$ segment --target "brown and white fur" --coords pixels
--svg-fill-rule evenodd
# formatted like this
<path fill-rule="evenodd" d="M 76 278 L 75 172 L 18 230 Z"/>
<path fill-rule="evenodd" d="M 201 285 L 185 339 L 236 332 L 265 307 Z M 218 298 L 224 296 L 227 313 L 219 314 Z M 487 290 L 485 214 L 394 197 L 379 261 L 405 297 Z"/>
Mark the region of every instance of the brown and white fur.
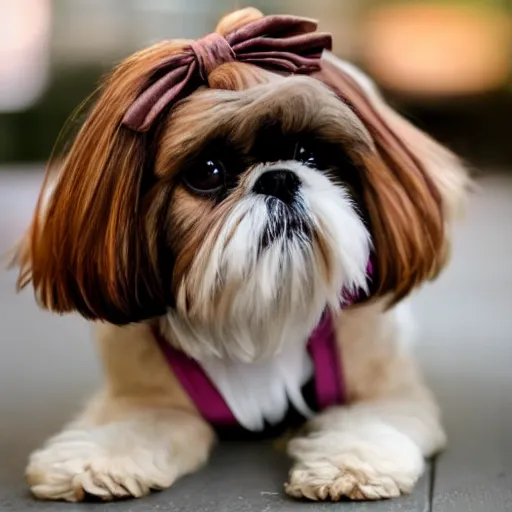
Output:
<path fill-rule="evenodd" d="M 303 344 L 327 305 L 335 312 L 337 338 L 349 403 L 318 414 L 287 447 L 294 462 L 284 489 L 291 497 L 321 500 L 389 498 L 411 491 L 424 469 L 424 459 L 444 448 L 445 438 L 437 405 L 415 365 L 410 352 L 411 322 L 404 297 L 421 283 L 437 274 L 446 263 L 451 225 L 464 194 L 467 178 L 457 159 L 386 106 L 370 80 L 357 69 L 326 54 L 333 68 L 351 77 L 368 103 L 384 118 L 388 130 L 403 142 L 423 170 L 419 176 L 387 151 L 386 143 L 322 82 L 311 77 L 281 77 L 246 64 L 228 63 L 209 73 L 209 88 L 199 89 L 166 114 L 152 134 L 140 135 L 120 126 L 120 120 L 160 59 L 182 49 L 186 41 L 163 42 L 128 58 L 107 78 L 96 104 L 74 142 L 56 179 L 48 178 L 30 230 L 19 251 L 21 287 L 31 282 L 42 306 L 59 313 L 75 311 L 96 322 L 96 335 L 107 382 L 78 417 L 31 455 L 26 474 L 33 494 L 40 499 L 82 500 L 87 493 L 106 499 L 145 495 L 153 489 L 163 489 L 206 463 L 216 437 L 172 372 L 155 341 L 151 327 L 157 324 L 168 341 L 199 360 L 220 362 L 227 367 L 260 364 L 263 376 L 276 354 L 302 354 Z M 239 174 L 231 192 L 218 201 L 194 193 L 181 182 L 191 159 L 224 136 L 244 155 L 254 150 L 258 129 L 270 120 L 277 120 L 283 133 L 316 133 L 346 155 L 360 175 L 355 180 L 315 169 L 292 158 L 268 162 L 264 159 L 246 167 Z M 295 173 L 300 179 L 311 237 L 305 244 L 276 237 L 258 253 L 258 241 L 268 229 L 265 204 L 251 192 L 260 175 L 277 167 Z M 366 287 L 366 259 L 374 251 L 376 272 L 368 300 L 339 312 L 340 289 Z M 217 30 L 223 34 L 261 14 L 251 8 L 225 17 Z"/>

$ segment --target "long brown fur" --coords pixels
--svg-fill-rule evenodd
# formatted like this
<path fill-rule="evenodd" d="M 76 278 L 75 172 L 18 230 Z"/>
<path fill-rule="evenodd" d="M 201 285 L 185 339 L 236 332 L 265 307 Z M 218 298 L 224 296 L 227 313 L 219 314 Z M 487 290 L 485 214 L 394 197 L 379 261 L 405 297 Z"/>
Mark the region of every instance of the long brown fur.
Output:
<path fill-rule="evenodd" d="M 395 132 L 375 108 L 361 87 L 349 76 L 328 62 L 323 62 L 318 78 L 330 85 L 339 95 L 341 99 L 350 104 L 369 130 L 377 147 L 377 152 L 363 159 L 361 177 L 364 183 L 365 203 L 369 213 L 374 247 L 375 278 L 373 284 L 373 294 L 378 295 L 392 294 L 395 301 L 401 299 L 420 283 L 438 274 L 444 260 L 443 255 L 445 240 L 442 197 L 425 165 L 410 149 L 400 133 Z"/>
<path fill-rule="evenodd" d="M 142 135 L 121 126 L 121 120 L 130 104 L 153 77 L 153 71 L 161 61 L 182 50 L 187 41 L 174 41 L 153 46 L 126 59 L 104 83 L 99 100 L 77 136 L 65 161 L 46 211 L 38 204 L 28 240 L 22 245 L 19 256 L 21 268 L 18 284 L 20 289 L 32 282 L 41 306 L 60 313 L 77 311 L 86 317 L 122 324 L 162 315 L 173 301 L 173 290 L 186 273 L 194 253 L 204 237 L 206 225 L 197 222 L 197 213 L 213 209 L 173 187 L 171 169 L 180 167 L 180 155 L 190 154 L 193 145 L 201 145 L 196 133 L 201 133 L 205 141 L 224 120 L 225 127 L 240 131 L 240 139 L 250 140 L 242 131 L 259 119 L 255 113 L 246 123 L 236 113 L 250 97 L 240 95 L 230 108 L 222 91 L 207 90 L 194 93 L 151 133 Z M 411 132 L 379 111 L 356 82 L 326 60 L 316 77 L 327 85 L 352 108 L 364 126 L 359 132 L 359 140 L 371 136 L 372 151 L 349 149 L 350 134 L 333 133 L 359 166 L 374 248 L 373 297 L 391 294 L 395 301 L 405 296 L 421 282 L 434 276 L 441 269 L 446 251 L 445 202 L 438 186 L 444 178 L 421 160 L 420 148 L 427 145 L 436 152 L 437 146 L 418 131 Z M 250 65 L 235 62 L 223 64 L 208 76 L 209 86 L 226 91 L 243 91 L 254 86 L 274 82 L 281 88 L 287 79 Z M 314 93 L 301 110 L 291 107 L 298 94 L 288 94 L 291 102 L 287 113 L 281 107 L 276 93 L 276 115 L 291 123 L 296 112 L 310 112 L 310 118 L 301 121 L 310 127 L 315 110 Z M 249 9 L 220 22 L 217 30 L 224 34 L 260 16 L 259 10 Z M 184 225 L 189 228 L 183 237 L 169 237 L 170 224 Z M 339 121 L 340 109 L 334 107 L 317 122 Z M 215 122 L 214 108 L 226 110 Z M 415 150 L 409 145 L 407 137 L 414 141 Z M 227 207 L 214 215 L 226 215 Z M 206 109 L 212 112 L 206 119 L 203 115 Z"/>
<path fill-rule="evenodd" d="M 99 100 L 77 136 L 66 158 L 47 210 L 43 215 L 41 198 L 36 209 L 29 242 L 19 256 L 21 267 L 18 287 L 23 288 L 32 281 L 39 303 L 44 307 L 60 313 L 76 310 L 87 318 L 100 318 L 116 323 L 123 323 L 162 314 L 165 310 L 170 290 L 161 273 L 159 247 L 155 242 L 155 231 L 160 229 L 161 211 L 153 211 L 151 217 L 144 220 L 144 208 L 143 195 L 151 185 L 146 178 L 151 141 L 121 126 L 122 117 L 152 73 L 156 65 L 171 54 L 181 51 L 183 42 L 160 44 L 136 54 L 124 61 L 104 83 Z M 43 186 L 43 191 L 48 184 L 49 174 Z"/>

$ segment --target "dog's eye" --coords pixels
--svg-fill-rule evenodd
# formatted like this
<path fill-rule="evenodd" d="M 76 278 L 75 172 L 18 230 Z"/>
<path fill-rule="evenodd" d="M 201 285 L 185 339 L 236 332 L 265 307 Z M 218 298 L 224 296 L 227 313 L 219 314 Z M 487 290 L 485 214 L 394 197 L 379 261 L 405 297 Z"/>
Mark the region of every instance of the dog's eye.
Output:
<path fill-rule="evenodd" d="M 294 155 L 294 159 L 308 165 L 314 166 L 316 165 L 316 161 L 314 152 L 312 148 L 306 145 L 301 143 L 297 143 L 295 147 Z"/>
<path fill-rule="evenodd" d="M 202 194 L 210 194 L 218 192 L 225 187 L 226 177 L 226 173 L 224 165 L 219 160 L 208 160 L 195 166 L 186 173 L 184 177 L 185 184 L 193 191 Z"/>

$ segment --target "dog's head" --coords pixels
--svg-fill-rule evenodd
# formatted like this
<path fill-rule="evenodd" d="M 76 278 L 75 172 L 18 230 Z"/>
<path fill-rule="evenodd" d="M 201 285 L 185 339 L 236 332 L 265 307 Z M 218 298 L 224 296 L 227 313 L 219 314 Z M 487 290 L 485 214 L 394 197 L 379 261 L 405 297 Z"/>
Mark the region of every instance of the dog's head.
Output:
<path fill-rule="evenodd" d="M 198 87 L 162 113 L 147 132 L 134 131 L 122 124 L 126 114 L 164 61 L 190 47 L 190 41 L 163 42 L 131 56 L 119 65 L 104 83 L 97 102 L 71 146 L 56 180 L 47 179 L 32 225 L 29 240 L 22 246 L 20 286 L 32 282 L 41 305 L 56 312 L 77 311 L 87 318 L 122 324 L 166 316 L 178 340 L 191 355 L 226 354 L 248 361 L 276 348 L 290 332 L 310 332 L 326 307 L 338 308 L 344 293 L 364 289 L 369 298 L 386 295 L 395 302 L 441 269 L 447 249 L 447 228 L 464 188 L 465 174 L 455 157 L 388 108 L 365 76 L 326 53 L 320 70 L 309 76 L 283 76 L 248 63 L 229 61 L 208 71 L 207 86 Z M 260 16 L 256 10 L 243 10 L 224 18 L 216 31 L 224 35 Z M 370 280 L 366 274 L 369 259 L 374 267 Z"/>

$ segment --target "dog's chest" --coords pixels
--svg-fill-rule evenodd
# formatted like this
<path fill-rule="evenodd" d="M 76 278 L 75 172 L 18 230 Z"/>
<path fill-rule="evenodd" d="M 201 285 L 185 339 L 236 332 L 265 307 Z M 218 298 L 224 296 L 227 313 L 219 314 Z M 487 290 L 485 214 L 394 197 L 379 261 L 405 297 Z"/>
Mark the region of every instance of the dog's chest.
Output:
<path fill-rule="evenodd" d="M 236 419 L 241 426 L 248 430 L 256 432 L 263 430 L 266 424 L 276 425 L 282 422 L 285 417 L 290 405 L 305 417 L 310 417 L 313 413 L 303 397 L 302 388 L 312 377 L 314 372 L 314 365 L 306 348 L 307 340 L 301 340 L 300 342 L 284 347 L 282 351 L 271 359 L 256 363 L 249 364 L 216 359 L 207 361 L 202 364 L 203 369 L 214 385 L 219 391 Z"/>
<path fill-rule="evenodd" d="M 265 428 L 282 424 L 290 410 L 308 419 L 318 410 L 342 402 L 344 398 L 341 368 L 331 318 L 327 313 L 309 338 L 288 341 L 274 358 L 251 364 L 217 359 L 198 362 L 172 347 L 160 336 L 156 335 L 161 347 L 172 370 L 205 419 L 217 427 L 230 427 L 239 426 L 251 432 L 262 432 Z M 306 387 L 313 390 L 312 396 L 305 397 L 304 391 Z"/>

